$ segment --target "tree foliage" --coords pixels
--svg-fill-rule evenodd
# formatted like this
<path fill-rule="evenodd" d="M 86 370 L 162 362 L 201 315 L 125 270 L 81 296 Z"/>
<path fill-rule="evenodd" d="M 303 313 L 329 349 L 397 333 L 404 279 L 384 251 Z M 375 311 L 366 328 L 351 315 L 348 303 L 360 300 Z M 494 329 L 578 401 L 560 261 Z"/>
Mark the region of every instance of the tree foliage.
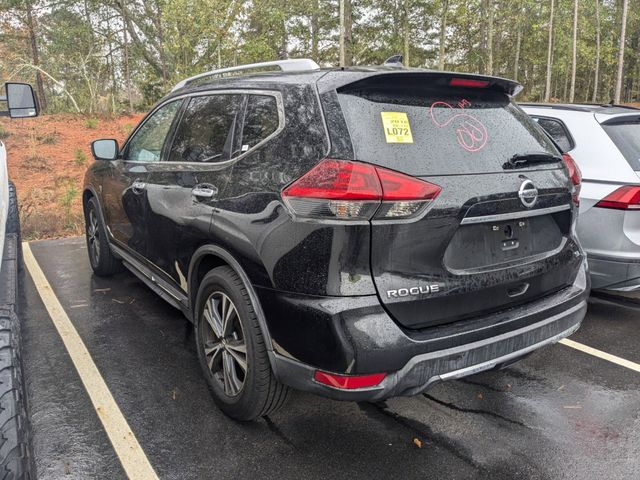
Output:
<path fill-rule="evenodd" d="M 541 101 L 545 95 L 551 0 L 389 0 L 384 2 L 369 0 L 0 0 L 0 74 L 4 79 L 13 78 L 38 83 L 50 111 L 79 110 L 89 113 L 111 113 L 152 104 L 182 78 L 213 68 L 283 58 L 310 57 L 324 66 L 338 66 L 340 55 L 340 4 L 349 6 L 351 37 L 345 48 L 354 65 L 377 65 L 393 54 L 402 53 L 408 66 L 486 73 L 517 79 L 526 87 L 521 98 Z M 640 0 L 581 0 L 577 5 L 575 100 L 608 102 L 614 98 L 618 68 L 624 3 L 628 3 L 621 87 L 621 101 L 640 100 Z M 568 101 L 572 90 L 574 10 L 577 0 L 554 0 L 549 98 Z"/>

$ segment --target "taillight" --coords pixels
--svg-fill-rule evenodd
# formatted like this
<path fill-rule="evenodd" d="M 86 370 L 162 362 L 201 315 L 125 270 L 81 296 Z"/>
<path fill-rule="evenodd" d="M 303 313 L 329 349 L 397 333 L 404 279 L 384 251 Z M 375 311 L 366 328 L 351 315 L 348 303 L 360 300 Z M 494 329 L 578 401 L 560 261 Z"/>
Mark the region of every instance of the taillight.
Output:
<path fill-rule="evenodd" d="M 352 221 L 378 219 L 399 219 L 413 217 L 424 211 L 438 195 L 442 189 L 438 186 L 401 173 L 364 163 L 344 160 L 325 159 L 300 178 L 283 190 L 282 197 L 288 207 L 296 217 Z"/>
<path fill-rule="evenodd" d="M 611 193 L 601 200 L 595 205 L 596 207 L 605 208 L 625 210 L 633 210 L 640 209 L 640 186 L 622 186 Z"/>
<path fill-rule="evenodd" d="M 582 175 L 580 170 L 574 159 L 567 153 L 564 153 L 562 156 L 568 171 L 571 180 L 574 186 L 574 189 L 572 195 L 573 200 L 576 205 L 579 205 L 579 198 L 581 187 Z"/>
<path fill-rule="evenodd" d="M 371 387 L 379 385 L 387 375 L 384 373 L 361 375 L 339 375 L 317 370 L 314 375 L 314 380 L 319 383 L 336 388 L 343 389 L 354 389 Z"/>

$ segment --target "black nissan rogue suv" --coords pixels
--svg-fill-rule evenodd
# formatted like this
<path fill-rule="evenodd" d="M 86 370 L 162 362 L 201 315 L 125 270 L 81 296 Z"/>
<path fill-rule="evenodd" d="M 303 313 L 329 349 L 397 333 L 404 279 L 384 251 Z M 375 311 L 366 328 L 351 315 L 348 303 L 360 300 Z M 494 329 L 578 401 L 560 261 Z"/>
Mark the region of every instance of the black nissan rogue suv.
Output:
<path fill-rule="evenodd" d="M 83 196 L 89 258 L 96 275 L 111 275 L 123 264 L 194 323 L 199 360 L 215 401 L 225 413 L 238 420 L 252 420 L 282 406 L 290 387 L 337 399 L 367 401 L 420 393 L 436 382 L 504 366 L 535 350 L 569 335 L 578 328 L 586 312 L 589 287 L 585 256 L 574 233 L 581 174 L 569 156 L 563 156 L 541 129 L 511 100 L 522 87 L 513 81 L 487 76 L 398 68 L 319 69 L 311 60 L 289 60 L 214 71 L 183 81 L 142 120 L 121 149 L 114 140 L 98 140 L 91 145 L 96 162 L 87 171 Z"/>

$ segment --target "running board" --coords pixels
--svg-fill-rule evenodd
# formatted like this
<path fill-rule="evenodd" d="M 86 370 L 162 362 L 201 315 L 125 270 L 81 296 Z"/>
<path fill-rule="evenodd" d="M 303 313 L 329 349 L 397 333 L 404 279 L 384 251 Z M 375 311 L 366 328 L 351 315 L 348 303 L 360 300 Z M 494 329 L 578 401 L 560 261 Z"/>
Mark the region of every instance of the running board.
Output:
<path fill-rule="evenodd" d="M 177 290 L 167 282 L 161 278 L 123 249 L 113 244 L 110 244 L 111 249 L 116 255 L 122 259 L 122 264 L 164 300 L 172 306 L 184 313 L 187 318 L 191 321 L 191 317 L 188 298 L 185 294 Z"/>

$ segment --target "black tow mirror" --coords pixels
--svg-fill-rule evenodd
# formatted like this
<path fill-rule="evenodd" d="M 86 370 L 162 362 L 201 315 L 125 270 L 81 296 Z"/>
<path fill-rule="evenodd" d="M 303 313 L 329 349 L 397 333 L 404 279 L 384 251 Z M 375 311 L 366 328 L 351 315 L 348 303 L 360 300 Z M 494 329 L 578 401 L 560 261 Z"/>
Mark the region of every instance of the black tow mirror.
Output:
<path fill-rule="evenodd" d="M 102 139 L 91 142 L 91 148 L 93 156 L 96 160 L 104 160 L 109 161 L 116 160 L 118 156 L 119 149 L 118 142 L 113 139 Z"/>
<path fill-rule="evenodd" d="M 23 83 L 12 83 L 10 82 L 5 84 L 5 89 L 6 95 L 0 98 L 0 100 L 7 102 L 7 111 L 1 113 L 12 118 L 28 118 L 38 116 L 38 106 L 37 99 L 31 85 Z"/>

